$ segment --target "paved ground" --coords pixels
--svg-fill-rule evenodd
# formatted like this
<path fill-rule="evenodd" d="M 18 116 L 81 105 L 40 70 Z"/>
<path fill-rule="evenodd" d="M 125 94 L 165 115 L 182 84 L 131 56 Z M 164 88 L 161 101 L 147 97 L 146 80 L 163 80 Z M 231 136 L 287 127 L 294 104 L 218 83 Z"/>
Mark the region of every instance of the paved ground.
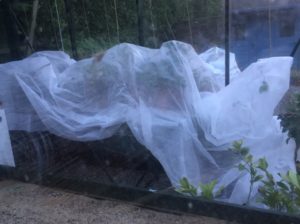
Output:
<path fill-rule="evenodd" d="M 11 181 L 0 181 L 0 223 L 7 224 L 96 224 L 151 224 L 164 224 L 224 224 L 229 222 L 209 218 L 184 215 L 178 215 L 163 213 L 137 207 L 119 202 L 103 200 L 97 200 L 86 197 L 34 185 Z"/>

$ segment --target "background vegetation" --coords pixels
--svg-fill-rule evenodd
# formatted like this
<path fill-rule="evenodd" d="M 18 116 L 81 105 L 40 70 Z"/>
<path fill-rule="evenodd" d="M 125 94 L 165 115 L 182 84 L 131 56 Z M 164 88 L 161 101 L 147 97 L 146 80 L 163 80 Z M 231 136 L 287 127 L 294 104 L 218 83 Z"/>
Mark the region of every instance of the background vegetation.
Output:
<path fill-rule="evenodd" d="M 79 58 L 88 57 L 96 52 L 104 50 L 120 42 L 127 42 L 137 44 L 141 44 L 139 40 L 139 35 L 143 35 L 143 45 L 150 47 L 159 47 L 162 42 L 173 39 L 184 41 L 193 44 L 197 50 L 202 50 L 214 44 L 222 43 L 223 34 L 223 24 L 222 1 L 218 0 L 104 0 L 2 0 L 9 3 L 15 21 L 16 20 L 18 32 L 21 37 L 22 43 L 27 49 L 29 44 L 25 42 L 31 41 L 30 32 L 34 28 L 34 40 L 32 44 L 32 51 L 48 49 L 61 49 L 71 53 L 70 30 L 70 17 L 72 20 L 73 28 L 73 32 L 75 39 L 75 43 Z M 143 23 L 139 28 L 138 15 L 142 18 Z M 138 2 L 143 5 L 142 10 L 138 11 Z M 38 6 L 36 11 L 34 5 L 37 1 Z M 36 23 L 33 28 L 33 19 Z M 7 10 L 3 6 L 1 10 Z M 34 20 L 34 12 L 37 16 Z"/>

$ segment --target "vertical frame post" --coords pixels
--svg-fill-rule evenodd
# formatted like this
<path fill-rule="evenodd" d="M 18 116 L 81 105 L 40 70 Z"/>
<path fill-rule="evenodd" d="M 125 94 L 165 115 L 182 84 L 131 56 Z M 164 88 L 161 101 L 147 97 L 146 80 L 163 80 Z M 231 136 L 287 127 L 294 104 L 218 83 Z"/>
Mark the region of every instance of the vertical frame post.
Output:
<path fill-rule="evenodd" d="M 229 85 L 230 81 L 230 0 L 225 0 L 225 86 Z"/>
<path fill-rule="evenodd" d="M 293 57 L 294 57 L 300 45 L 300 38 L 299 38 L 291 53 L 290 56 Z"/>

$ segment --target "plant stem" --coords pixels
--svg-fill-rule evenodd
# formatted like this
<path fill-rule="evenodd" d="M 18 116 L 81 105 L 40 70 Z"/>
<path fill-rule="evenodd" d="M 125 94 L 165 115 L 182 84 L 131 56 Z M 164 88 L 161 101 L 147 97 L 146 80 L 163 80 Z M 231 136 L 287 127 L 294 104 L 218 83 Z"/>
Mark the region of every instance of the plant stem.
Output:
<path fill-rule="evenodd" d="M 253 185 L 254 181 L 253 183 L 253 177 L 251 177 L 250 184 L 250 188 L 247 199 L 246 205 L 249 205 L 249 203 L 251 195 L 253 189 Z"/>

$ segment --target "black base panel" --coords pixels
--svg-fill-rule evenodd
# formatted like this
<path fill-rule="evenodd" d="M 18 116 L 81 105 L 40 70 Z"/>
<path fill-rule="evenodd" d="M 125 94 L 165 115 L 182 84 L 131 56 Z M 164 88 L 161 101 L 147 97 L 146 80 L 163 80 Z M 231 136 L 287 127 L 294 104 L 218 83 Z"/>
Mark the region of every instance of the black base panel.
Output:
<path fill-rule="evenodd" d="M 134 204 L 140 206 L 157 210 L 164 212 L 179 213 L 186 213 L 216 218 L 234 222 L 254 224 L 258 223 L 267 224 L 300 224 L 300 216 L 295 216 L 284 213 L 279 213 L 268 210 L 253 208 L 215 201 L 209 201 L 201 199 L 182 196 L 183 195 L 176 193 L 172 188 L 157 192 L 151 192 L 144 189 L 125 186 L 110 185 L 97 182 L 77 180 L 53 175 L 48 175 L 44 178 L 43 185 L 50 187 L 58 188 L 71 191 L 75 193 L 83 194 L 91 197 L 101 199 L 105 198 L 126 201 Z"/>
<path fill-rule="evenodd" d="M 128 186 L 96 182 L 95 181 L 72 178 L 62 175 L 55 173 L 57 174 L 48 174 L 43 176 L 42 180 L 36 183 L 49 187 L 56 188 L 84 195 L 98 199 L 112 199 L 124 201 L 143 207 L 165 212 L 180 214 L 185 213 L 204 216 L 211 217 L 243 224 L 254 224 L 258 223 L 267 224 L 300 224 L 300 216 L 296 216 L 285 213 L 279 213 L 269 210 L 248 207 L 227 203 L 215 201 L 209 201 L 197 198 L 186 197 L 176 192 L 171 188 L 154 192 L 149 191 L 143 188 Z M 16 179 L 13 175 L 14 168 L 0 167 L 0 179 Z"/>

